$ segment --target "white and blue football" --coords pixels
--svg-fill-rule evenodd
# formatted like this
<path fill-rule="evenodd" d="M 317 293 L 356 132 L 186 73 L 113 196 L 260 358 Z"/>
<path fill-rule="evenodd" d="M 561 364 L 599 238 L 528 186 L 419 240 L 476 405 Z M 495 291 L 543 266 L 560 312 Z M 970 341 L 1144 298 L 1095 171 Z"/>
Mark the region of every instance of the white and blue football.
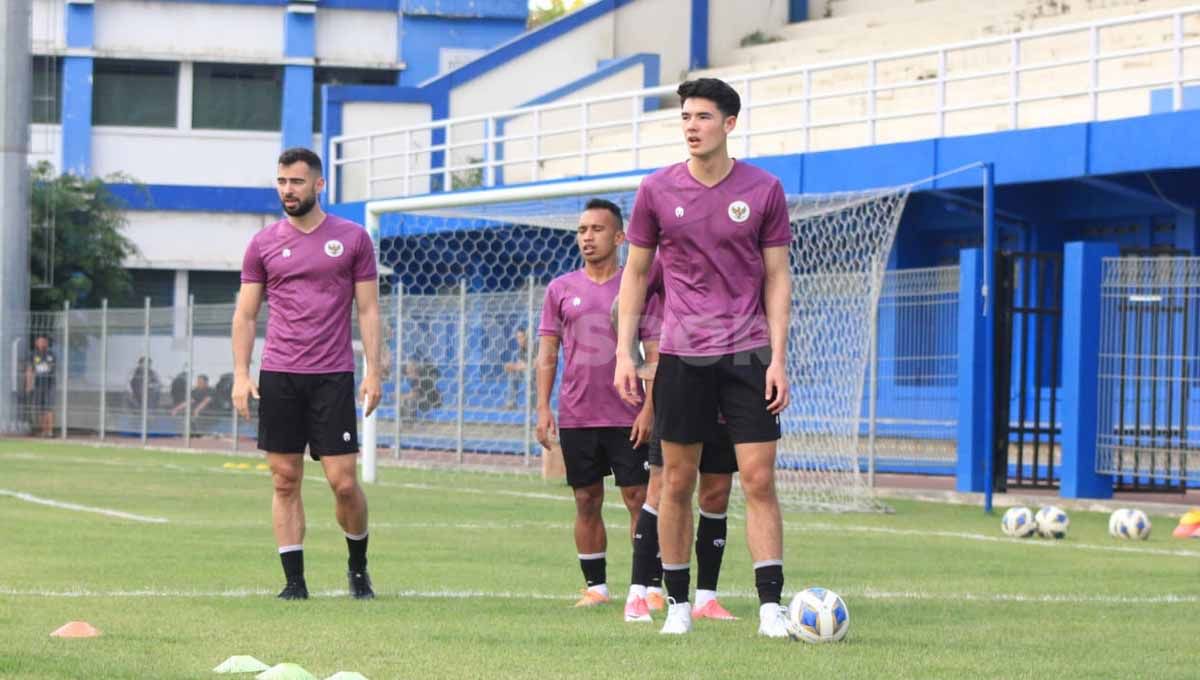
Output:
<path fill-rule="evenodd" d="M 1138 509 L 1128 509 L 1121 517 L 1117 527 L 1117 538 L 1129 540 L 1145 540 L 1149 537 L 1151 530 L 1151 523 L 1146 513 Z"/>
<path fill-rule="evenodd" d="M 844 638 L 848 630 L 850 619 L 848 609 L 840 596 L 831 590 L 819 587 L 810 587 L 795 595 L 788 610 L 792 625 L 799 639 L 811 643 L 835 642 Z"/>
<path fill-rule="evenodd" d="M 1044 506 L 1037 511 L 1035 518 L 1038 534 L 1045 538 L 1061 539 L 1065 537 L 1069 526 L 1069 518 L 1065 511 L 1055 506 Z"/>
<path fill-rule="evenodd" d="M 1025 538 L 1031 536 L 1037 531 L 1037 525 L 1032 511 L 1026 507 L 1017 506 L 1008 509 L 1003 516 L 1001 526 L 1004 533 L 1010 537 Z"/>

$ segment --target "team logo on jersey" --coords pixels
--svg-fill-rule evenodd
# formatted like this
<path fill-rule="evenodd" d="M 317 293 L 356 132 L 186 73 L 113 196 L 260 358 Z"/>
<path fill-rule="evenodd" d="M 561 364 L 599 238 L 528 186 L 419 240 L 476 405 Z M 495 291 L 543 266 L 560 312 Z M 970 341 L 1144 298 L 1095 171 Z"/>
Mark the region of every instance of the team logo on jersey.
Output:
<path fill-rule="evenodd" d="M 577 296 L 573 298 L 572 302 L 572 306 L 573 306 L 577 307 L 581 305 L 582 301 L 580 297 Z"/>
<path fill-rule="evenodd" d="M 744 223 L 750 216 L 750 207 L 743 201 L 739 200 L 732 203 L 728 206 L 728 214 L 730 219 L 737 223 Z"/>
<path fill-rule="evenodd" d="M 330 257 L 340 257 L 344 251 L 344 246 L 339 240 L 330 240 L 325 243 L 324 248 L 325 253 Z"/>
<path fill-rule="evenodd" d="M 684 208 L 681 206 L 677 206 L 674 211 L 677 218 L 682 218 L 684 215 Z"/>
<path fill-rule="evenodd" d="M 345 431 L 343 434 L 343 441 L 346 442 L 350 442 L 351 440 L 351 436 L 349 432 Z"/>
<path fill-rule="evenodd" d="M 290 249 L 285 247 L 282 251 L 282 257 L 287 258 L 289 258 L 292 254 Z"/>

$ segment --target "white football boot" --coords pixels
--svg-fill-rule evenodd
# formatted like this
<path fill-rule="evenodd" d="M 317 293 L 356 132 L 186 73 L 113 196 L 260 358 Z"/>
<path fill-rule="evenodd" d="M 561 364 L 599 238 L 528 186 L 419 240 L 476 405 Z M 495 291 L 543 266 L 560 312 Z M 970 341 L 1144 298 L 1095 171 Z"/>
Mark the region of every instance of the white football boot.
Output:
<path fill-rule="evenodd" d="M 676 603 L 673 598 L 668 598 L 668 609 L 666 619 L 660 633 L 663 634 L 688 634 L 692 629 L 691 602 Z"/>

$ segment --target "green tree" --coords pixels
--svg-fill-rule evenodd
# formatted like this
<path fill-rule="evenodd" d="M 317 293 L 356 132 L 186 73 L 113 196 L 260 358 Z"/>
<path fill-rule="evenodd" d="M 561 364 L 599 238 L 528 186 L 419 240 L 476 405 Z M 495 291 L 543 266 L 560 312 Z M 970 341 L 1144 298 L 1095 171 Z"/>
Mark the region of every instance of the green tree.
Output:
<path fill-rule="evenodd" d="M 532 0 L 530 4 L 530 10 L 527 21 L 527 28 L 532 30 L 555 20 L 584 6 L 586 0 Z"/>
<path fill-rule="evenodd" d="M 124 259 L 138 252 L 136 245 L 122 234 L 125 223 L 122 202 L 110 192 L 104 180 L 97 178 L 83 178 L 70 174 L 56 175 L 49 163 L 42 162 L 32 169 L 31 181 L 31 218 L 32 236 L 30 246 L 31 309 L 36 310 L 59 310 L 67 300 L 73 308 L 99 306 L 101 299 L 108 298 L 113 305 L 126 302 L 132 291 L 130 273 L 123 268 Z M 108 179 L 128 182 L 130 178 L 115 176 Z"/>

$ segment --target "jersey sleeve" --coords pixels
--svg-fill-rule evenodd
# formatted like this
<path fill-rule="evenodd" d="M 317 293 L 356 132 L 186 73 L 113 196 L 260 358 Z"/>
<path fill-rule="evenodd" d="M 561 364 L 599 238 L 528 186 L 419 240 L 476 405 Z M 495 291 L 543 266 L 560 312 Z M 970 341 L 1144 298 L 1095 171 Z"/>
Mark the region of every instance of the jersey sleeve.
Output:
<path fill-rule="evenodd" d="M 769 194 L 764 207 L 763 218 L 760 229 L 759 245 L 764 248 L 790 245 L 792 238 L 789 213 L 785 196 L 781 183 L 776 181 Z"/>
<path fill-rule="evenodd" d="M 362 229 L 358 238 L 353 269 L 355 282 L 374 280 L 377 278 L 377 270 L 376 259 L 372 241 L 366 230 Z"/>
<path fill-rule="evenodd" d="M 653 209 L 653 201 L 648 184 L 650 180 L 644 180 L 639 187 L 635 197 L 634 205 L 626 233 L 627 240 L 634 245 L 646 248 L 654 248 L 658 245 L 659 233 L 659 224 Z"/>
<path fill-rule="evenodd" d="M 261 256 L 257 238 L 253 238 L 249 243 L 244 254 L 241 275 L 241 282 L 246 283 L 265 283 L 267 279 L 267 273 L 263 262 Z"/>
<path fill-rule="evenodd" d="M 539 337 L 544 336 L 562 337 L 562 329 L 558 287 L 553 282 L 547 288 L 542 310 L 538 333 Z"/>

